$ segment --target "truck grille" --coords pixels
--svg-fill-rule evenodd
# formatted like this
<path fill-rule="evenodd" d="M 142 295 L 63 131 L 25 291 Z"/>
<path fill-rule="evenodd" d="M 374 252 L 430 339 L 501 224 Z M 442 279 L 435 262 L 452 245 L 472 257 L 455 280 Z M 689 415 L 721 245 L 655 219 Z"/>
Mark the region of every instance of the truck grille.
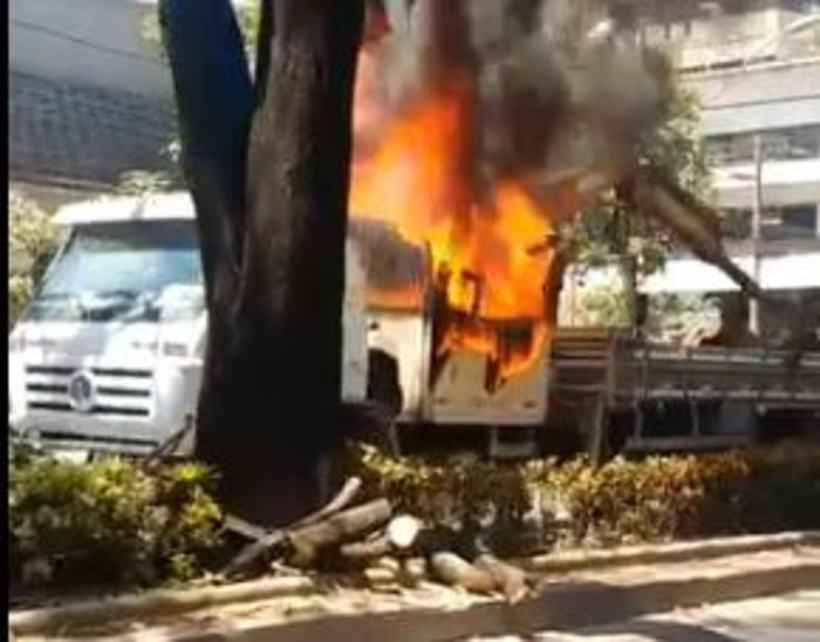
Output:
<path fill-rule="evenodd" d="M 142 369 L 101 368 L 88 368 L 93 377 L 95 400 L 88 413 L 99 416 L 120 417 L 147 417 L 151 414 L 152 400 L 152 371 Z M 71 404 L 68 393 L 69 380 L 80 370 L 71 367 L 57 366 L 26 366 L 26 390 L 27 404 L 30 409 L 72 413 L 77 412 Z"/>

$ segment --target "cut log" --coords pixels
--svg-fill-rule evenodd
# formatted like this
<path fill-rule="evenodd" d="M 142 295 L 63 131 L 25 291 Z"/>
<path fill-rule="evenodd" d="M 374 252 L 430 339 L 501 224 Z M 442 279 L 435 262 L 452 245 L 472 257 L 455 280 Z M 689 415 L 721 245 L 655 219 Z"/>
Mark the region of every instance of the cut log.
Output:
<path fill-rule="evenodd" d="M 497 589 L 502 591 L 509 602 L 514 604 L 522 600 L 528 593 L 527 577 L 524 571 L 500 560 L 489 554 L 482 554 L 474 562 L 475 567 L 490 574 L 495 582 Z"/>
<path fill-rule="evenodd" d="M 410 548 L 415 542 L 422 528 L 422 521 L 410 515 L 399 515 L 391 520 L 386 530 L 386 534 L 387 538 L 392 545 L 401 550 Z"/>
<path fill-rule="evenodd" d="M 284 543 L 287 539 L 287 532 L 283 530 L 277 530 L 269 533 L 260 539 L 245 546 L 223 570 L 222 575 L 226 577 L 232 577 L 246 569 L 268 551 L 277 547 Z"/>
<path fill-rule="evenodd" d="M 402 564 L 401 573 L 402 578 L 409 584 L 416 584 L 427 577 L 427 560 L 423 558 L 410 558 L 404 560 Z"/>
<path fill-rule="evenodd" d="M 382 586 L 386 584 L 393 584 L 397 582 L 397 577 L 396 573 L 388 569 L 377 567 L 369 567 L 364 570 L 364 576 L 370 586 Z"/>
<path fill-rule="evenodd" d="M 375 562 L 374 567 L 386 569 L 398 575 L 401 571 L 401 565 L 398 560 L 392 557 L 388 556 L 383 556 Z"/>
<path fill-rule="evenodd" d="M 289 540 L 296 554 L 293 562 L 304 566 L 312 561 L 319 550 L 327 546 L 340 543 L 367 532 L 383 524 L 389 520 L 391 515 L 391 505 L 386 499 L 378 499 L 363 505 L 346 510 L 330 516 L 322 522 L 298 528 L 290 533 Z"/>
<path fill-rule="evenodd" d="M 387 593 L 399 593 L 401 590 L 401 584 L 397 573 L 388 569 L 380 567 L 370 567 L 364 570 L 363 575 L 367 586 L 374 592 Z"/>
<path fill-rule="evenodd" d="M 374 540 L 362 542 L 356 542 L 345 544 L 340 547 L 340 555 L 344 558 L 351 561 L 372 559 L 381 557 L 387 554 L 391 551 L 392 547 L 390 542 L 386 536 L 382 536 Z"/>
<path fill-rule="evenodd" d="M 446 552 L 438 552 L 431 556 L 430 563 L 433 573 L 441 580 L 449 585 L 461 587 L 469 591 L 479 593 L 491 593 L 496 590 L 496 581 L 490 573 L 479 569 L 454 553 Z"/>

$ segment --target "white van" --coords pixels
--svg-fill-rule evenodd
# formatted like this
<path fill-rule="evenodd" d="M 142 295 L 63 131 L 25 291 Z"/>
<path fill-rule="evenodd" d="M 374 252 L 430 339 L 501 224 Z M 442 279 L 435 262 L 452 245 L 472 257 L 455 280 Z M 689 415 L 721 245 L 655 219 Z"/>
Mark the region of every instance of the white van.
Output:
<path fill-rule="evenodd" d="M 207 321 L 201 265 L 193 203 L 187 192 L 143 197 L 112 198 L 69 205 L 58 211 L 54 221 L 69 231 L 50 267 L 36 296 L 11 333 L 9 346 L 10 428 L 40 443 L 47 449 L 61 451 L 112 451 L 145 455 L 182 427 L 194 412 L 200 385 Z M 367 387 L 367 321 L 365 317 L 362 272 L 354 244 L 347 242 L 347 280 L 343 321 L 343 397 L 347 402 L 364 400 Z M 192 435 L 179 446 L 178 454 L 189 454 L 193 445 Z"/>

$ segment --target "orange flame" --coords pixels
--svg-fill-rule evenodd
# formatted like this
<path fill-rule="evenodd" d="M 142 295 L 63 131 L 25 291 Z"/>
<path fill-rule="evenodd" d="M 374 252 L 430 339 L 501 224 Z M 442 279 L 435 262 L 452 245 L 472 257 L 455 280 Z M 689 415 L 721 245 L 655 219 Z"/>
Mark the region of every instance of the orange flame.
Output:
<path fill-rule="evenodd" d="M 455 348 L 483 353 L 495 364 L 500 382 L 525 371 L 538 359 L 551 330 L 548 319 L 554 318 L 547 304 L 556 298 L 544 294 L 554 253 L 549 242 L 555 236 L 552 213 L 538 204 L 522 182 L 510 178 L 477 192 L 475 179 L 469 175 L 472 104 L 472 94 L 457 82 L 451 82 L 386 123 L 382 122 L 376 148 L 364 158 L 357 158 L 353 165 L 350 210 L 356 216 L 391 222 L 408 242 L 429 244 L 435 278 L 450 273 L 445 285 L 446 305 L 461 320 L 448 323 L 435 349 L 437 356 Z M 522 321 L 530 327 L 525 342 L 508 338 L 510 323 L 519 327 Z M 366 111 L 371 122 L 377 121 L 373 104 L 357 100 L 357 110 Z"/>

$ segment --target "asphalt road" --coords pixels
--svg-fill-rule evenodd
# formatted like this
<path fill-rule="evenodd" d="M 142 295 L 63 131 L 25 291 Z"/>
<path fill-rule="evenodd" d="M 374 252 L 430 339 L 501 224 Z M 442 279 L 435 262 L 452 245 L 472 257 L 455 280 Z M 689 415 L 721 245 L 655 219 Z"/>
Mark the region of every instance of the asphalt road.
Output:
<path fill-rule="evenodd" d="M 810 590 L 765 598 L 685 609 L 620 622 L 603 627 L 562 632 L 541 632 L 528 637 L 512 636 L 489 638 L 473 638 L 469 642 L 820 642 L 820 590 Z"/>

